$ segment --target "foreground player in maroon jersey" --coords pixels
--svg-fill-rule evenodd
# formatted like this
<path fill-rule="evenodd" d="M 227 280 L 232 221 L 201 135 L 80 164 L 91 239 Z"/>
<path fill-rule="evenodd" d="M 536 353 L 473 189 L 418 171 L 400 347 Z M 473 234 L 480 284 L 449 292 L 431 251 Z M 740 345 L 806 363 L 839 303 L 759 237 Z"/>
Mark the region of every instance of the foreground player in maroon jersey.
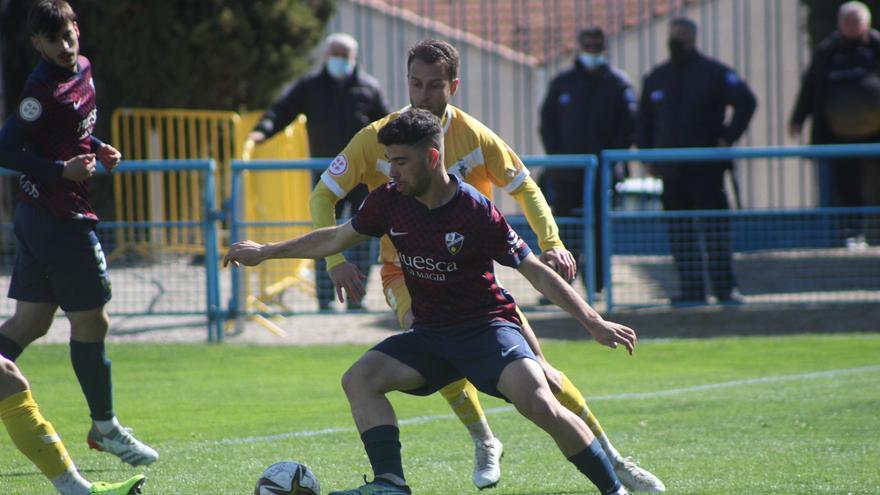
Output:
<path fill-rule="evenodd" d="M 224 258 L 224 264 L 253 266 L 272 258 L 319 258 L 338 252 L 371 236 L 389 235 L 397 251 L 413 301 L 413 329 L 384 340 L 359 359 L 344 375 L 342 382 L 375 476 L 373 481 L 353 490 L 330 493 L 340 495 L 411 494 L 404 478 L 396 416 L 385 394 L 393 390 L 425 396 L 464 376 L 481 391 L 511 401 L 521 414 L 551 435 L 565 456 L 605 494 L 626 494 L 601 447 L 585 423 L 555 400 L 540 365 L 520 332 L 514 300 L 495 280 L 493 261 L 518 269 L 532 285 L 576 318 L 598 343 L 614 348 L 621 344 L 631 353 L 637 341 L 633 329 L 603 320 L 563 279 L 536 258 L 494 205 L 474 188 L 447 174 L 443 161 L 443 133 L 438 119 L 428 111 L 414 108 L 384 126 L 377 137 L 386 148 L 392 182 L 372 191 L 355 217 L 344 225 L 319 229 L 288 241 L 263 245 L 248 240 L 234 244 Z"/>
<path fill-rule="evenodd" d="M 29 344 L 47 332 L 59 307 L 65 312 L 71 327 L 70 353 L 72 364 L 88 404 L 93 422 L 87 440 L 92 448 L 112 453 L 130 465 L 147 465 L 159 458 L 155 450 L 137 440 L 118 421 L 113 411 L 111 365 L 105 354 L 104 341 L 110 324 L 104 305 L 111 299 L 111 285 L 106 269 L 106 261 L 95 230 L 98 219 L 89 201 L 87 179 L 94 173 L 97 157 L 108 171 L 117 165 L 121 157 L 119 151 L 92 135 L 97 116 L 91 63 L 79 53 L 79 30 L 73 10 L 64 0 L 39 0 L 29 11 L 28 26 L 33 46 L 43 58 L 27 80 L 17 112 L 8 119 L 0 132 L 0 166 L 20 171 L 21 199 L 15 211 L 14 224 L 18 247 L 8 297 L 17 300 L 15 315 L 0 326 L 0 353 L 13 362 Z"/>

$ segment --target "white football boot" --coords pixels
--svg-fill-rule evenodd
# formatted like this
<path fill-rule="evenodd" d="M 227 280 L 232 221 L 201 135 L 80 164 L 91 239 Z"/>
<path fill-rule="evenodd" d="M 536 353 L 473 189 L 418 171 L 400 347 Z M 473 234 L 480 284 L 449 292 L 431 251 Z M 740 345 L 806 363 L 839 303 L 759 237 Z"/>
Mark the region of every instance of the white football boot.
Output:
<path fill-rule="evenodd" d="M 621 457 L 616 459 L 609 459 L 615 473 L 620 481 L 629 491 L 634 492 L 656 493 L 666 491 L 665 485 L 654 475 L 648 471 L 642 468 L 628 457 L 626 458 Z"/>
<path fill-rule="evenodd" d="M 476 444 L 475 449 L 475 465 L 472 477 L 473 482 L 477 488 L 481 490 L 494 487 L 498 484 L 501 475 L 500 466 L 500 461 L 503 454 L 503 445 L 497 438 L 493 438 L 489 441 Z"/>
<path fill-rule="evenodd" d="M 88 434 L 87 439 L 90 448 L 100 451 L 107 452 L 117 456 L 123 461 L 133 466 L 146 465 L 151 464 L 157 460 L 159 456 L 155 450 L 138 440 L 132 435 L 129 428 L 116 428 L 110 433 L 105 435 L 100 432 L 94 424 Z"/>

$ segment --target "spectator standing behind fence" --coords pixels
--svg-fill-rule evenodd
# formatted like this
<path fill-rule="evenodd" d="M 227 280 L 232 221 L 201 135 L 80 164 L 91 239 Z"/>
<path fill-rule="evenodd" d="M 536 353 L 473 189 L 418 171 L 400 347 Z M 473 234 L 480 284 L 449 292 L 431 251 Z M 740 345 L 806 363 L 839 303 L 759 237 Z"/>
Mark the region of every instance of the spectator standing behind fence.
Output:
<path fill-rule="evenodd" d="M 551 81 L 541 109 L 541 121 L 540 134 L 547 154 L 600 154 L 603 149 L 628 148 L 633 144 L 636 115 L 636 98 L 628 75 L 608 64 L 605 34 L 600 28 L 592 27 L 578 33 L 579 52 L 572 67 L 562 72 Z M 541 185 L 556 217 L 582 216 L 584 209 L 583 199 L 584 169 L 549 169 L 542 174 Z M 585 262 L 586 248 L 581 248 L 583 241 L 582 223 L 575 226 L 562 226 L 560 236 L 578 260 L 581 273 L 586 276 Z M 601 263 L 601 246 L 599 178 L 598 173 L 593 183 L 594 234 L 596 267 Z M 595 291 L 603 290 L 602 270 L 596 270 Z"/>
<path fill-rule="evenodd" d="M 801 135 L 803 124 L 809 116 L 812 120 L 811 139 L 812 144 L 838 144 L 880 142 L 880 34 L 870 28 L 871 13 L 863 3 L 853 1 L 843 4 L 838 11 L 838 29 L 819 45 L 802 80 L 800 91 L 790 120 L 789 134 L 796 138 Z M 880 203 L 877 196 L 879 191 L 880 161 L 875 157 L 857 159 L 834 159 L 829 161 L 828 174 L 820 173 L 820 178 L 827 178 L 832 194 L 830 206 L 857 207 Z M 860 218 L 849 217 L 843 226 L 843 235 L 849 246 L 864 246 L 865 240 Z"/>
<path fill-rule="evenodd" d="M 344 33 L 335 33 L 327 37 L 323 45 L 323 63 L 320 69 L 306 75 L 293 83 L 262 117 L 249 136 L 257 145 L 283 129 L 300 114 L 305 114 L 311 157 L 335 157 L 362 127 L 390 113 L 390 108 L 377 80 L 372 76 L 360 70 L 357 65 L 358 43 L 352 36 Z M 325 260 L 317 260 L 315 269 L 316 275 L 316 291 L 320 309 L 328 310 L 335 293 L 334 284 L 327 274 Z M 336 204 L 336 218 L 345 218 L 355 213 L 368 193 L 367 188 L 362 185 L 350 192 L 343 200 Z M 363 273 L 368 275 L 373 261 L 370 256 L 372 243 L 363 243 L 347 251 L 347 256 Z M 360 302 L 348 300 L 348 309 L 360 309 Z M 318 180 L 319 174 L 313 174 L 314 181 Z"/>
<path fill-rule="evenodd" d="M 637 143 L 640 148 L 707 147 L 729 147 L 742 136 L 756 108 L 756 99 L 749 87 L 733 70 L 699 52 L 696 48 L 697 25 L 687 17 L 671 20 L 668 39 L 670 60 L 654 68 L 644 79 L 637 128 Z M 712 291 L 721 304 L 742 303 L 733 272 L 730 227 L 726 217 L 706 219 L 684 217 L 669 220 L 667 225 L 671 250 L 679 276 L 680 294 L 672 299 L 675 304 L 703 304 L 706 300 L 704 280 L 704 256 L 708 256 L 708 271 Z M 724 184 L 724 172 L 732 168 L 732 162 L 671 162 L 647 165 L 648 171 L 663 180 L 662 204 L 665 210 L 728 210 L 729 206 Z M 725 114 L 730 105 L 734 111 L 730 122 L 725 122 Z M 701 235 L 705 244 L 705 254 L 701 242 Z"/>

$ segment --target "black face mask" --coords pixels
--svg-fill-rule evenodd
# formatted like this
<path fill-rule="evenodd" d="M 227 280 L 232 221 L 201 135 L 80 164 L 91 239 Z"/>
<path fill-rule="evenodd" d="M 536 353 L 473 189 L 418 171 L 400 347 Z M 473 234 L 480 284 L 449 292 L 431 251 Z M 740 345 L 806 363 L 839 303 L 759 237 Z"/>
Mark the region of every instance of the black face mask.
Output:
<path fill-rule="evenodd" d="M 695 52 L 694 48 L 688 46 L 686 41 L 674 39 L 670 39 L 668 42 L 668 47 L 671 59 L 673 63 L 680 63 L 687 60 L 691 54 Z"/>

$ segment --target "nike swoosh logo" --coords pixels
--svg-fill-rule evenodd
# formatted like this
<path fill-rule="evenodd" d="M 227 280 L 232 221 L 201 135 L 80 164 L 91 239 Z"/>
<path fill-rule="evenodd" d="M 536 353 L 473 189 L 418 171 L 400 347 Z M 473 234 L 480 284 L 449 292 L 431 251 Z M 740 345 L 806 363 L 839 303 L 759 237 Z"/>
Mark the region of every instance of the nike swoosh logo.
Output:
<path fill-rule="evenodd" d="M 81 105 L 81 100 L 77 100 L 72 103 L 74 109 L 77 110 L 78 110 Z"/>
<path fill-rule="evenodd" d="M 505 350 L 502 350 L 501 355 L 501 357 L 505 357 L 509 354 L 514 350 L 519 347 L 519 345 L 515 345 Z"/>
<path fill-rule="evenodd" d="M 397 232 L 392 228 L 389 233 L 392 236 L 399 236 L 406 235 L 409 233 L 407 232 Z"/>

